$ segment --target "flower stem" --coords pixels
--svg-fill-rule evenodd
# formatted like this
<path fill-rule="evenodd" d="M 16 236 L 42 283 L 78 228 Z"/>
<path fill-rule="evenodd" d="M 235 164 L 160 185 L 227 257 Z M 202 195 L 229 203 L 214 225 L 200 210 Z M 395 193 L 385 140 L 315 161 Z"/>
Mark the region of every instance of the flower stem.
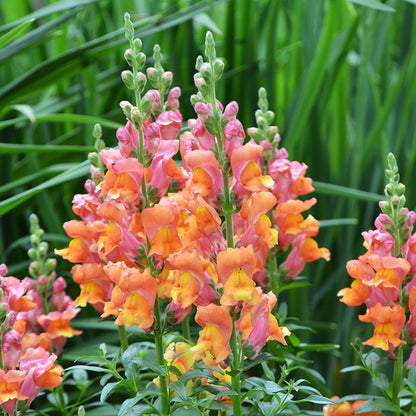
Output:
<path fill-rule="evenodd" d="M 161 325 L 160 309 L 158 296 L 157 295 L 154 306 L 155 328 L 154 333 L 155 337 L 155 341 L 157 360 L 159 365 L 166 371 L 166 363 L 164 358 L 163 339 L 163 333 Z M 169 414 L 170 404 L 167 385 L 167 379 L 165 375 L 159 375 L 161 395 L 162 405 L 162 411 L 161 415 L 165 416 Z"/>
<path fill-rule="evenodd" d="M 240 366 L 241 365 L 240 358 L 240 353 L 237 338 L 235 321 L 233 319 L 233 330 L 231 336 L 230 343 L 230 347 L 233 357 L 231 365 L 232 372 L 231 381 L 233 391 L 238 394 L 232 396 L 233 410 L 233 416 L 242 416 L 241 395 L 241 384 L 240 373 L 241 375 Z"/>
<path fill-rule="evenodd" d="M 190 336 L 190 330 L 189 319 L 189 315 L 183 320 L 182 325 L 182 334 L 185 339 L 189 341 L 191 337 Z"/>
<path fill-rule="evenodd" d="M 401 345 L 399 345 L 397 351 L 396 360 L 395 360 L 393 380 L 392 401 L 393 405 L 400 407 L 400 399 L 399 394 L 401 390 L 402 386 L 402 379 L 403 373 L 402 375 L 403 359 L 403 350 Z M 400 410 L 392 412 L 392 416 L 400 416 L 401 412 Z"/>
<path fill-rule="evenodd" d="M 128 341 L 125 328 L 123 325 L 119 325 L 121 326 L 118 326 L 120 342 L 120 344 L 122 352 L 124 352 L 127 350 L 128 346 Z"/>

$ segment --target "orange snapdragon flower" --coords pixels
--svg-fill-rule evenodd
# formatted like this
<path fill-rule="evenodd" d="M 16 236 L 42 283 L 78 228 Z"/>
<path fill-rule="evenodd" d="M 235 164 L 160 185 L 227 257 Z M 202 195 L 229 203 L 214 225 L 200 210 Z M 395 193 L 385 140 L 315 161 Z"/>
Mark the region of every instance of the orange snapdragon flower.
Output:
<path fill-rule="evenodd" d="M 230 352 L 228 344 L 232 333 L 233 323 L 228 307 L 224 306 L 219 306 L 213 303 L 207 306 L 198 306 L 195 320 L 203 329 L 197 342 L 196 346 L 192 347 L 193 356 L 194 360 L 203 360 L 206 365 L 215 365 L 226 359 Z"/>
<path fill-rule="evenodd" d="M 389 343 L 396 347 L 401 344 L 406 344 L 406 342 L 400 339 L 401 332 L 404 326 L 406 319 L 405 311 L 403 307 L 397 304 L 393 307 L 387 306 L 382 306 L 379 302 L 373 307 L 367 309 L 367 313 L 364 315 L 359 315 L 359 319 L 364 322 L 372 322 L 375 328 L 373 337 L 362 344 L 380 348 L 386 351 L 389 351 Z"/>
<path fill-rule="evenodd" d="M 256 287 L 254 280 L 252 278 L 257 266 L 258 259 L 253 250 L 253 248 L 250 244 L 248 247 L 229 248 L 225 251 L 218 253 L 217 260 L 217 267 L 219 276 L 223 285 L 224 290 L 220 300 L 221 305 L 233 306 L 243 302 L 252 305 L 261 302 L 261 289 Z"/>
<path fill-rule="evenodd" d="M 253 192 L 265 191 L 273 187 L 275 184 L 271 176 L 267 175 L 263 175 L 260 162 L 261 154 L 263 150 L 262 146 L 250 142 L 243 146 L 238 147 L 234 149 L 230 158 L 233 175 L 245 190 Z"/>
<path fill-rule="evenodd" d="M 151 274 L 149 269 L 142 270 L 135 267 L 128 267 L 124 262 L 110 263 L 103 268 L 108 275 L 110 279 L 116 285 L 113 290 L 111 300 L 105 303 L 103 317 L 111 315 L 118 316 L 114 324 L 128 326 L 136 325 L 140 328 L 147 329 L 153 325 L 154 320 L 153 315 L 153 308 L 157 292 L 157 281 Z"/>

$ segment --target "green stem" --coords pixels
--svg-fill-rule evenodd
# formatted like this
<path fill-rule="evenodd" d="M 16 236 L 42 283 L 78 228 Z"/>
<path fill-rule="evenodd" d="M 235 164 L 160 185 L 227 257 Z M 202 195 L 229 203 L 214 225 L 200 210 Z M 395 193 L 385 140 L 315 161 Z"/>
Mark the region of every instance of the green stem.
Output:
<path fill-rule="evenodd" d="M 128 341 L 125 328 L 123 325 L 119 325 L 118 328 L 119 334 L 120 344 L 122 352 L 124 352 L 127 350 L 128 346 Z"/>
<path fill-rule="evenodd" d="M 279 272 L 277 265 L 277 248 L 273 247 L 269 252 L 267 260 L 267 270 L 270 283 L 270 289 L 278 298 L 279 288 L 280 290 Z"/>
<path fill-rule="evenodd" d="M 190 336 L 190 328 L 189 319 L 189 315 L 183 320 L 182 325 L 182 334 L 185 339 L 189 341 L 191 337 Z"/>
<path fill-rule="evenodd" d="M 400 407 L 400 399 L 399 394 L 401 390 L 403 374 L 402 375 L 403 359 L 403 352 L 402 347 L 403 346 L 399 345 L 397 350 L 397 354 L 395 363 L 394 367 L 393 386 L 392 397 L 392 401 L 393 405 Z M 400 416 L 401 412 L 399 409 L 398 411 L 392 412 L 392 416 Z"/>
<path fill-rule="evenodd" d="M 241 372 L 240 367 L 241 366 L 240 355 L 237 338 L 235 321 L 233 321 L 233 329 L 230 340 L 230 347 L 233 357 L 231 365 L 232 373 L 231 382 L 233 391 L 238 394 L 232 396 L 233 410 L 233 416 L 242 416 L 241 395 L 241 381 L 240 376 Z"/>
<path fill-rule="evenodd" d="M 159 300 L 157 295 L 154 306 L 155 328 L 154 332 L 155 338 L 155 342 L 157 358 L 158 364 L 166 371 L 166 363 L 164 358 L 163 339 L 163 335 L 161 323 L 160 311 Z M 159 375 L 161 395 L 162 405 L 162 416 L 167 416 L 170 412 L 170 402 L 168 393 L 167 382 L 167 378 L 163 375 Z"/>

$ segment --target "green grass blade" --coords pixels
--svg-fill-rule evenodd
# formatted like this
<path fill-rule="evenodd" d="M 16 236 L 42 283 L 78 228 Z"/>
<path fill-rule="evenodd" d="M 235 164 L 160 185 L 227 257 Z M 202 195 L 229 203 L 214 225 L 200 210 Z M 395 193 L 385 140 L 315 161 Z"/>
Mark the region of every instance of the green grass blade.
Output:
<path fill-rule="evenodd" d="M 313 185 L 317 194 L 325 195 L 329 195 L 339 197 L 361 200 L 377 202 L 385 199 L 385 196 L 369 192 L 359 190 L 343 186 L 316 181 L 313 181 Z"/>
<path fill-rule="evenodd" d="M 89 173 L 90 161 L 86 161 L 50 179 L 35 187 L 18 194 L 0 202 L 0 217 L 24 202 L 41 191 L 57 185 L 59 185 L 80 177 L 85 176 Z"/>
<path fill-rule="evenodd" d="M 22 31 L 23 32 L 35 19 L 33 18 L 26 21 L 25 21 L 16 27 L 15 27 L 8 32 L 0 38 L 0 50 L 6 46 L 9 43 L 18 37 Z"/>
<path fill-rule="evenodd" d="M 65 145 L 27 145 L 23 144 L 1 143 L 0 141 L 0 154 L 8 154 L 31 153 L 46 153 L 65 152 L 63 153 L 72 152 L 83 153 L 92 152 L 96 149 L 92 146 L 88 147 L 83 146 Z"/>
<path fill-rule="evenodd" d="M 112 129 L 116 129 L 124 126 L 121 124 L 113 121 L 98 117 L 80 114 L 75 114 L 64 113 L 60 114 L 51 114 L 41 115 L 35 116 L 35 122 L 57 122 L 55 123 L 69 122 L 79 124 L 90 124 L 94 125 L 98 123 L 103 127 L 107 127 Z M 29 120 L 25 117 L 18 117 L 18 118 L 7 120 L 0 122 L 0 129 L 7 127 L 12 126 L 17 124 Z"/>
<path fill-rule="evenodd" d="M 0 62 L 5 60 L 27 48 L 34 43 L 42 39 L 49 33 L 57 28 L 70 19 L 82 9 L 77 8 L 72 11 L 66 13 L 58 18 L 44 24 L 33 30 L 18 40 L 12 43 L 0 50 Z"/>
<path fill-rule="evenodd" d="M 28 175 L 6 183 L 6 184 L 0 186 L 0 195 L 4 194 L 32 182 L 32 181 L 54 174 L 60 173 L 67 170 L 71 168 L 75 165 L 78 166 L 78 164 L 70 163 L 66 164 L 58 164 L 49 166 L 46 168 L 42 169 L 37 172 L 33 174 Z"/>
<path fill-rule="evenodd" d="M 379 10 L 390 12 L 394 12 L 396 10 L 395 9 L 376 0 L 348 0 L 351 2 L 356 4 L 374 9 Z"/>
<path fill-rule="evenodd" d="M 102 0 L 61 0 L 43 7 L 28 15 L 20 19 L 2 26 L 0 28 L 0 32 L 8 30 L 16 26 L 20 25 L 28 19 L 38 19 L 73 8 L 87 5 L 95 3 Z"/>

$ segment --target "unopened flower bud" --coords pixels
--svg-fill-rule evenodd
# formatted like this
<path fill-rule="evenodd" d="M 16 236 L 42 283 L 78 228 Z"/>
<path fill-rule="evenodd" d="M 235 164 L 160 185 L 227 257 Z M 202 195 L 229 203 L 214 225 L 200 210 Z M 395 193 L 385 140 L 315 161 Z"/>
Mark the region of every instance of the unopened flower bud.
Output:
<path fill-rule="evenodd" d="M 238 105 L 236 101 L 232 101 L 226 106 L 223 115 L 223 119 L 227 121 L 229 121 L 233 119 L 235 119 L 239 109 Z"/>
<path fill-rule="evenodd" d="M 224 63 L 223 61 L 218 59 L 214 63 L 213 70 L 214 68 L 213 75 L 215 80 L 219 80 L 222 76 L 224 69 Z"/>
<path fill-rule="evenodd" d="M 38 251 L 41 256 L 45 256 L 47 254 L 48 248 L 48 243 L 45 242 L 45 241 L 41 241 L 38 248 Z"/>
<path fill-rule="evenodd" d="M 35 249 L 34 248 L 30 248 L 28 251 L 28 255 L 31 259 L 36 260 L 37 258 L 37 253 Z"/>
<path fill-rule="evenodd" d="M 162 93 L 166 94 L 169 90 L 172 83 L 173 76 L 172 72 L 168 71 L 163 73 L 161 79 L 161 87 Z"/>
<path fill-rule="evenodd" d="M 97 122 L 94 126 L 92 134 L 93 138 L 98 139 L 100 139 L 102 136 L 102 129 L 100 124 L 98 123 Z"/>
<path fill-rule="evenodd" d="M 46 274 L 49 275 L 53 272 L 56 266 L 57 260 L 53 258 L 48 258 L 45 262 L 44 269 Z"/>
<path fill-rule="evenodd" d="M 140 92 L 141 92 L 144 90 L 147 80 L 147 78 L 145 74 L 141 72 L 138 72 L 137 75 L 137 81 L 136 90 Z"/>
<path fill-rule="evenodd" d="M 131 103 L 127 101 L 121 101 L 120 104 L 120 106 L 123 112 L 127 118 L 131 118 L 131 111 L 133 107 Z"/>
<path fill-rule="evenodd" d="M 203 77 L 206 80 L 210 79 L 212 75 L 212 71 L 210 66 L 209 63 L 205 62 L 201 65 L 199 72 Z"/>
<path fill-rule="evenodd" d="M 152 84 L 157 82 L 159 74 L 159 70 L 158 72 L 155 68 L 152 67 L 150 67 L 146 69 L 146 72 L 149 78 L 149 79 L 152 83 Z"/>
<path fill-rule="evenodd" d="M 141 105 L 143 113 L 147 114 L 151 112 L 152 111 L 152 107 L 154 106 L 153 102 L 148 99 L 147 96 L 144 96 L 141 101 Z"/>
<path fill-rule="evenodd" d="M 37 278 L 37 281 L 36 281 L 38 285 L 45 285 L 45 286 L 49 284 L 49 280 L 48 276 L 47 276 L 43 274 L 41 275 Z"/>
<path fill-rule="evenodd" d="M 169 106 L 172 111 L 174 111 L 178 110 L 179 106 L 179 98 L 181 95 L 181 91 L 179 87 L 174 87 L 169 93 L 166 104 Z"/>
<path fill-rule="evenodd" d="M 140 38 L 135 38 L 133 42 L 133 49 L 135 53 L 137 53 L 141 51 L 142 46 L 142 42 Z"/>
<path fill-rule="evenodd" d="M 0 277 L 2 277 L 6 276 L 8 272 L 8 268 L 7 268 L 6 264 L 2 263 L 4 264 L 0 264 Z"/>
<path fill-rule="evenodd" d="M 137 68 L 142 68 L 144 66 L 146 59 L 146 55 L 144 53 L 140 52 L 136 55 L 136 58 Z"/>
<path fill-rule="evenodd" d="M 134 82 L 134 77 L 132 72 L 128 70 L 126 70 L 121 73 L 122 80 L 125 85 L 128 89 L 133 90 L 135 89 Z"/>
<path fill-rule="evenodd" d="M 143 114 L 139 111 L 137 107 L 133 107 L 131 111 L 131 117 L 133 122 L 137 125 L 141 123 L 143 119 Z"/>
<path fill-rule="evenodd" d="M 33 246 L 37 246 L 40 242 L 40 240 L 39 236 L 35 234 L 31 234 L 30 239 L 31 243 Z"/>
<path fill-rule="evenodd" d="M 124 57 L 129 66 L 133 67 L 137 65 L 136 56 L 136 55 L 132 49 L 127 49 L 124 54 Z"/>
<path fill-rule="evenodd" d="M 100 164 L 100 159 L 98 154 L 96 153 L 89 153 L 88 156 L 88 158 L 90 162 L 94 167 L 98 167 Z"/>

